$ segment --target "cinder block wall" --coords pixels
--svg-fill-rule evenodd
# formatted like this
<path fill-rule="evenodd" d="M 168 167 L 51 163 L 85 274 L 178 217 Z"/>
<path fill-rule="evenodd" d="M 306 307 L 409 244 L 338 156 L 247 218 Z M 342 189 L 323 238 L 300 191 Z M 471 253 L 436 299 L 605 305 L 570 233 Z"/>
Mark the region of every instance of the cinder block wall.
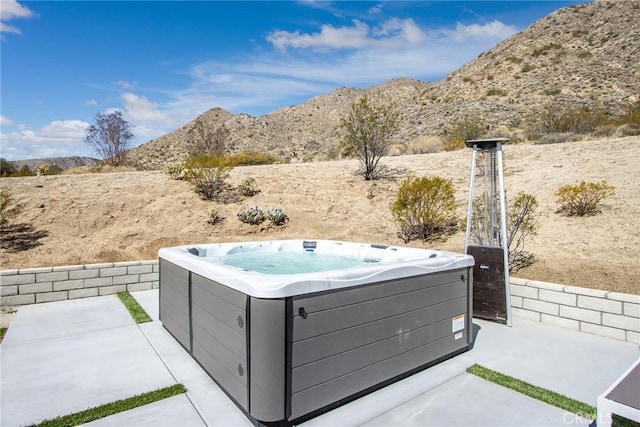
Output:
<path fill-rule="evenodd" d="M 640 296 L 515 278 L 511 278 L 511 303 L 513 316 L 634 343 L 640 344 Z M 0 271 L 0 306 L 4 307 L 114 294 L 118 292 L 155 289 L 159 287 L 159 267 L 158 260 L 126 262 L 9 270 Z"/>
<path fill-rule="evenodd" d="M 640 344 L 640 295 L 636 295 L 543 282 L 514 278 L 510 278 L 510 285 L 512 312 L 513 316 L 603 336 L 619 340 Z"/>
<path fill-rule="evenodd" d="M 0 306 L 15 306 L 113 294 L 122 291 L 137 291 L 158 288 L 159 284 L 159 268 L 157 259 L 149 261 L 139 261 L 95 264 L 38 268 L 30 268 L 0 271 Z"/>

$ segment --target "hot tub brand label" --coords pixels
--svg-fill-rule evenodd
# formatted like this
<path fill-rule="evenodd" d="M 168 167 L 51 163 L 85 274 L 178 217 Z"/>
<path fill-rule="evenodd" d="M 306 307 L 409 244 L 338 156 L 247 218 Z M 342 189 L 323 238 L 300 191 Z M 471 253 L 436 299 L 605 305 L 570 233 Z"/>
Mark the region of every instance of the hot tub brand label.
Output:
<path fill-rule="evenodd" d="M 452 318 L 452 332 L 454 333 L 459 331 L 464 330 L 465 326 L 465 316 L 466 315 L 462 314 Z"/>

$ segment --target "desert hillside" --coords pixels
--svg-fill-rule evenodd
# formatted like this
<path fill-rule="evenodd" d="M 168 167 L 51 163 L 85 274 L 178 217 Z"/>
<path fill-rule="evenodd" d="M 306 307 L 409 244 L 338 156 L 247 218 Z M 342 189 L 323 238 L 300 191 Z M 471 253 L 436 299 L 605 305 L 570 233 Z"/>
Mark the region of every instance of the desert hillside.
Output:
<path fill-rule="evenodd" d="M 254 178 L 261 192 L 255 196 L 224 204 L 200 200 L 187 182 L 172 180 L 160 171 L 48 176 L 0 179 L 0 189 L 8 190 L 23 207 L 22 213 L 3 232 L 0 262 L 3 269 L 147 259 L 155 258 L 159 247 L 193 243 L 295 238 L 314 239 L 332 239 L 401 245 L 389 208 L 401 180 L 368 182 L 355 175 L 356 160 L 234 168 L 228 181 L 235 187 L 248 177 Z M 636 178 L 640 161 L 640 136 L 606 140 L 584 141 L 550 145 L 510 144 L 505 146 L 506 186 L 509 196 L 522 190 L 535 195 L 540 203 L 539 233 L 528 242 L 527 249 L 535 254 L 538 260 L 533 266 L 517 272 L 518 277 L 640 294 L 640 219 L 640 187 Z M 437 175 L 452 179 L 456 187 L 459 216 L 465 215 L 471 150 L 383 158 L 384 164 L 405 170 L 406 175 Z M 599 215 L 581 218 L 558 215 L 554 193 L 562 185 L 605 180 L 616 187 L 616 194 L 605 201 L 605 207 Z M 265 210 L 270 206 L 282 207 L 291 220 L 283 227 L 251 226 L 242 223 L 235 217 L 238 211 L 254 203 Z M 446 240 L 428 243 L 413 241 L 409 245 L 463 251 L 464 235 L 460 232 Z M 214 226 L 206 222 L 212 208 L 227 219 Z"/>
<path fill-rule="evenodd" d="M 393 137 L 393 154 L 409 154 L 436 151 L 447 133 L 459 123 L 467 120 L 481 123 L 493 136 L 500 135 L 523 141 L 538 141 L 542 136 L 539 131 L 541 113 L 551 104 L 559 115 L 567 105 L 602 111 L 607 116 L 616 116 L 627 104 L 639 101 L 640 90 L 640 1 L 597 0 L 590 3 L 559 9 L 497 45 L 440 81 L 433 83 L 401 78 L 397 78 L 366 89 L 339 88 L 327 94 L 321 94 L 300 105 L 288 106 L 259 117 L 242 114 L 232 114 L 219 108 L 213 108 L 179 129 L 131 150 L 129 156 L 131 162 L 141 169 L 161 169 L 166 162 L 182 160 L 186 157 L 196 120 L 212 131 L 223 126 L 230 131 L 227 147 L 228 154 L 243 151 L 266 151 L 295 162 L 331 159 L 339 156 L 337 126 L 352 104 L 363 95 L 393 103 L 401 115 L 401 127 Z M 609 135 L 625 136 L 625 129 L 603 129 Z"/>

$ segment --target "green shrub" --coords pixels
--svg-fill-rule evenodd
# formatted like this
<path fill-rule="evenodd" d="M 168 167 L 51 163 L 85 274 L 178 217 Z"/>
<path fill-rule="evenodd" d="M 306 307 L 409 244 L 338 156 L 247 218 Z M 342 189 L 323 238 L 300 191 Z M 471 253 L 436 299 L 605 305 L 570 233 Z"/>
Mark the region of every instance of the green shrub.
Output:
<path fill-rule="evenodd" d="M 255 179 L 251 177 L 244 179 L 238 187 L 238 191 L 245 197 L 251 197 L 259 193 L 261 190 L 258 189 Z"/>
<path fill-rule="evenodd" d="M 550 102 L 545 105 L 538 117 L 538 123 L 539 131 L 543 133 L 570 133 L 585 134 L 607 125 L 611 122 L 611 118 L 600 108 L 586 105 L 576 105 L 566 102 Z"/>
<path fill-rule="evenodd" d="M 269 153 L 259 152 L 242 152 L 226 157 L 227 163 L 231 166 L 240 166 L 263 165 L 281 163 L 285 162 L 279 157 Z"/>
<path fill-rule="evenodd" d="M 227 187 L 226 181 L 232 169 L 220 158 L 205 156 L 199 156 L 188 159 L 186 165 L 185 179 L 193 186 L 195 192 L 204 200 L 218 200 L 223 192 Z"/>
<path fill-rule="evenodd" d="M 207 222 L 208 223 L 212 225 L 215 225 L 223 221 L 225 219 L 220 214 L 217 209 L 213 209 L 209 211 Z"/>
<path fill-rule="evenodd" d="M 5 224 L 11 219 L 15 217 L 19 214 L 22 209 L 22 205 L 16 203 L 12 196 L 10 192 L 6 190 L 0 190 L 0 226 Z"/>
<path fill-rule="evenodd" d="M 488 88 L 486 95 L 489 96 L 505 96 L 509 93 L 506 90 L 498 88 L 490 88 L 489 90 Z"/>
<path fill-rule="evenodd" d="M 252 225 L 258 225 L 265 221 L 266 218 L 264 212 L 256 205 L 254 205 L 237 213 L 237 217 L 241 222 L 246 223 Z"/>
<path fill-rule="evenodd" d="M 277 207 L 270 207 L 267 212 L 267 217 L 272 224 L 277 226 L 281 226 L 285 224 L 289 219 L 285 212 L 281 208 Z"/>
<path fill-rule="evenodd" d="M 455 199 L 455 190 L 452 181 L 439 177 L 408 177 L 401 184 L 396 199 L 390 206 L 393 217 L 400 227 L 399 236 L 404 242 L 417 239 L 429 240 L 454 232 L 457 228 L 455 213 L 456 206 Z"/>
<path fill-rule="evenodd" d="M 169 176 L 172 180 L 178 180 L 184 178 L 185 170 L 185 162 L 171 162 L 164 165 L 163 172 Z"/>
<path fill-rule="evenodd" d="M 567 185 L 560 187 L 556 193 L 557 201 L 560 206 L 559 211 L 570 216 L 579 216 L 592 215 L 600 212 L 601 204 L 602 200 L 615 194 L 615 187 L 610 185 L 605 180 L 598 183 L 581 181 L 579 185 Z"/>
<path fill-rule="evenodd" d="M 0 177 L 8 177 L 12 175 L 16 170 L 14 165 L 5 159 L 4 158 L 0 158 Z"/>

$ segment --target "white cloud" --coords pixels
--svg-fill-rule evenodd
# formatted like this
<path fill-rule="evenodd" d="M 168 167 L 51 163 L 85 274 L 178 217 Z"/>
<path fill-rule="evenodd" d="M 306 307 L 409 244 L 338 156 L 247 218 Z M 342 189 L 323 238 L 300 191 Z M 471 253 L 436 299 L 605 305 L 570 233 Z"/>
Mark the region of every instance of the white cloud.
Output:
<path fill-rule="evenodd" d="M 452 40 L 459 43 L 469 40 L 477 39 L 502 40 L 509 37 L 517 32 L 517 28 L 511 25 L 507 25 L 497 20 L 495 20 L 485 24 L 477 24 L 465 25 L 458 23 L 456 26 L 455 30 L 448 30 L 446 32 Z"/>
<path fill-rule="evenodd" d="M 328 24 L 322 25 L 320 31 L 315 33 L 305 34 L 298 31 L 290 32 L 279 30 L 274 31 L 267 36 L 267 41 L 282 52 L 288 48 L 343 49 L 375 48 L 386 47 L 399 47 L 421 43 L 426 39 L 426 35 L 412 19 L 402 19 L 394 18 L 384 22 L 381 26 L 372 29 L 365 23 L 359 20 L 354 20 L 352 27 L 334 27 Z"/>
<path fill-rule="evenodd" d="M 0 33 L 10 33 L 15 34 L 22 35 L 22 33 L 20 29 L 16 27 L 8 25 L 2 22 L 0 22 Z"/>
<path fill-rule="evenodd" d="M 0 0 L 0 20 L 9 20 L 15 18 L 24 18 L 33 16 L 33 12 L 28 8 L 19 4 L 16 0 Z"/>
<path fill-rule="evenodd" d="M 309 48 L 352 49 L 360 47 L 366 43 L 369 32 L 368 25 L 358 20 L 354 20 L 354 27 L 341 27 L 337 28 L 328 24 L 322 26 L 320 32 L 309 34 L 303 34 L 297 31 L 292 32 L 277 30 L 267 36 L 267 40 L 280 50 L 285 50 L 289 47 L 294 48 Z"/>
<path fill-rule="evenodd" d="M 129 90 L 134 88 L 135 86 L 134 84 L 127 81 L 121 80 L 113 82 L 112 81 L 112 85 L 124 90 Z"/>
<path fill-rule="evenodd" d="M 12 120 L 2 115 L 0 115 L 0 125 L 3 126 L 10 126 L 14 124 L 15 122 Z"/>
<path fill-rule="evenodd" d="M 168 117 L 158 109 L 158 104 L 150 101 L 146 97 L 137 95 L 130 92 L 126 92 L 121 95 L 121 97 L 125 104 L 125 111 L 128 117 L 133 121 L 168 121 Z"/>
<path fill-rule="evenodd" d="M 0 24 L 0 33 L 9 33 L 21 35 L 22 33 L 19 28 L 9 25 L 5 22 L 17 18 L 26 18 L 34 16 L 34 13 L 27 7 L 20 4 L 15 0 L 0 0 Z"/>
<path fill-rule="evenodd" d="M 84 103 L 84 106 L 90 107 L 94 107 L 94 108 L 98 106 L 98 104 L 96 100 L 94 99 L 90 99 Z"/>
<path fill-rule="evenodd" d="M 90 148 L 84 143 L 85 131 L 89 124 L 80 120 L 56 120 L 40 128 L 32 129 L 20 124 L 17 131 L 2 133 L 0 137 L 2 144 L 2 156 L 11 160 L 57 156 L 90 155 Z"/>

